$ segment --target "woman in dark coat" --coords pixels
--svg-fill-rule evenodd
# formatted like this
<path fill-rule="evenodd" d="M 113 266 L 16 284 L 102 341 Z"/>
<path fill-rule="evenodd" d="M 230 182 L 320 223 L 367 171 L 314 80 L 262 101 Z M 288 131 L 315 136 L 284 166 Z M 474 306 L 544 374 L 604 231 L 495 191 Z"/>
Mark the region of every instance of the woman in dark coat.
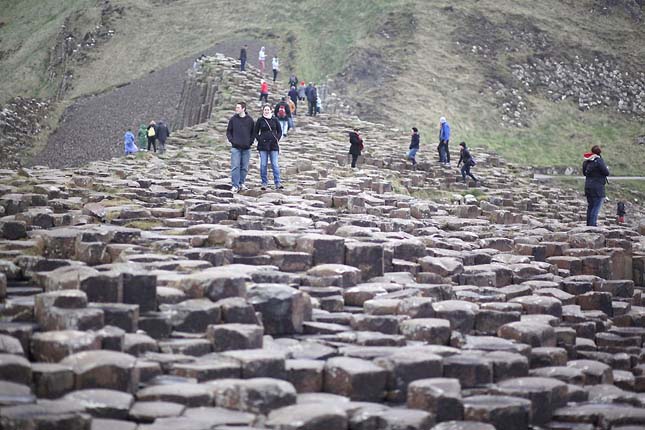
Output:
<path fill-rule="evenodd" d="M 470 171 L 471 167 L 475 165 L 474 160 L 467 147 L 465 142 L 460 142 L 460 158 L 457 165 L 458 168 L 462 162 L 464 164 L 461 168 L 461 173 L 464 184 L 466 181 L 466 176 L 470 176 L 475 182 L 476 185 L 477 180 Z"/>
<path fill-rule="evenodd" d="M 601 149 L 597 144 L 591 148 L 591 152 L 583 154 L 584 161 L 582 167 L 583 173 L 585 177 L 585 194 L 588 204 L 586 216 L 587 226 L 597 226 L 597 219 L 605 197 L 605 184 L 608 182 L 607 177 L 610 173 L 604 161 L 601 156 Z"/>
<path fill-rule="evenodd" d="M 278 163 L 279 147 L 279 141 L 282 136 L 282 130 L 279 121 L 273 115 L 273 111 L 270 105 L 267 104 L 263 106 L 263 114 L 256 122 L 254 130 L 254 136 L 258 143 L 257 145 L 260 157 L 261 190 L 266 190 L 268 182 L 267 172 L 268 162 L 270 159 L 272 169 L 275 187 L 276 190 L 284 188 L 281 183 L 280 171 Z"/>
<path fill-rule="evenodd" d="M 355 168 L 358 157 L 360 156 L 363 149 L 363 141 L 361 137 L 358 132 L 357 127 L 353 131 L 349 132 L 349 141 L 350 143 L 349 154 L 351 154 L 352 159 L 351 163 L 351 167 Z"/>

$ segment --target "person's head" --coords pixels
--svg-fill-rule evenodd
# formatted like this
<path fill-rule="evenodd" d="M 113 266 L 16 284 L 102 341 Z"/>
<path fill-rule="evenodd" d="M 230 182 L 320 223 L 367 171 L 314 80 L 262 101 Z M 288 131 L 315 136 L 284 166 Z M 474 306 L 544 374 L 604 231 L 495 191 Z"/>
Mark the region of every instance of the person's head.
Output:
<path fill-rule="evenodd" d="M 358 133 L 359 132 L 359 128 L 358 127 L 354 127 L 353 130 L 354 132 Z"/>
<path fill-rule="evenodd" d="M 246 48 L 249 46 L 246 44 L 244 44 L 243 47 Z"/>
<path fill-rule="evenodd" d="M 459 143 L 459 146 L 463 148 L 466 148 L 466 143 L 463 141 Z"/>
<path fill-rule="evenodd" d="M 284 101 L 282 102 L 286 101 L 286 97 L 281 97 L 281 101 Z"/>
<path fill-rule="evenodd" d="M 305 84 L 305 81 L 301 81 L 300 84 L 302 86 L 306 85 Z"/>
<path fill-rule="evenodd" d="M 602 151 L 600 147 L 601 146 L 595 145 L 591 148 L 591 151 L 593 154 L 600 155 Z"/>
<path fill-rule="evenodd" d="M 128 132 L 132 132 L 132 128 L 130 127 L 128 127 L 127 130 Z"/>
<path fill-rule="evenodd" d="M 440 121 L 439 119 L 440 124 L 443 124 L 447 122 L 445 117 L 441 116 L 443 117 L 440 117 Z"/>
<path fill-rule="evenodd" d="M 151 120 L 149 124 L 150 125 L 156 125 L 155 121 L 153 120 Z"/>
<path fill-rule="evenodd" d="M 414 133 L 418 133 L 418 129 L 416 127 L 412 127 L 413 134 Z"/>
<path fill-rule="evenodd" d="M 246 103 L 244 102 L 238 102 L 235 107 L 235 112 L 238 114 L 245 114 L 246 112 Z"/>
<path fill-rule="evenodd" d="M 269 104 L 265 104 L 262 109 L 263 115 L 264 117 L 269 118 L 272 116 L 272 109 L 270 105 Z"/>
<path fill-rule="evenodd" d="M 260 50 L 263 51 L 265 50 L 265 48 L 263 45 Z"/>

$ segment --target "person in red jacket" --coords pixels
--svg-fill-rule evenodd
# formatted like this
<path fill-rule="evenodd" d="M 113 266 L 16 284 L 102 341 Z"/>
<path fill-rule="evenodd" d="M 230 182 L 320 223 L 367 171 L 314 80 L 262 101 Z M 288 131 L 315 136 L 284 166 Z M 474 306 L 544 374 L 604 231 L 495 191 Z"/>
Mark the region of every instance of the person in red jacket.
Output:
<path fill-rule="evenodd" d="M 265 103 L 268 103 L 268 99 L 269 89 L 268 84 L 265 80 L 261 80 L 260 97 L 260 101 L 264 100 Z"/>

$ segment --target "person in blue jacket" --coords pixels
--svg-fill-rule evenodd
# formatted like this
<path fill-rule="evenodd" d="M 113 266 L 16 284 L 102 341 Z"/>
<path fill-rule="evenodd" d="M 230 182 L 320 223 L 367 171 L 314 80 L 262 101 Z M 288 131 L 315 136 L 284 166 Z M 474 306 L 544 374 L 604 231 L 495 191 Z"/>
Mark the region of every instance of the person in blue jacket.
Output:
<path fill-rule="evenodd" d="M 440 119 L 440 123 L 439 144 L 438 148 L 440 160 L 440 163 L 450 164 L 450 160 L 449 143 L 451 132 L 450 126 L 445 117 L 442 116 Z"/>
<path fill-rule="evenodd" d="M 125 155 L 134 154 L 139 151 L 135 143 L 135 137 L 132 131 L 129 127 L 124 136 L 124 143 Z"/>
<path fill-rule="evenodd" d="M 420 136 L 416 127 L 412 128 L 411 142 L 409 146 L 409 151 L 407 155 L 407 159 L 411 161 L 413 165 L 417 165 L 416 158 L 416 154 L 420 147 Z"/>
<path fill-rule="evenodd" d="M 584 160 L 582 166 L 583 174 L 585 177 L 585 195 L 587 199 L 588 205 L 586 216 L 586 226 L 597 226 L 597 221 L 599 213 L 606 195 L 605 192 L 605 186 L 607 182 L 607 177 L 610 173 L 601 155 L 602 150 L 597 144 L 591 148 L 591 152 L 583 154 Z"/>

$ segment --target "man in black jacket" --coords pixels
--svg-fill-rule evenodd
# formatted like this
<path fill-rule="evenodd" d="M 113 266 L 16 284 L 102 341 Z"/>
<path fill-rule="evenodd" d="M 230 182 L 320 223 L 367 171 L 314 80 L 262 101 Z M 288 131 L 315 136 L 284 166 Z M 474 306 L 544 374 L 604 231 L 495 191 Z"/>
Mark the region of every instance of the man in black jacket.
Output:
<path fill-rule="evenodd" d="M 245 71 L 245 65 L 247 61 L 247 46 L 246 44 L 241 48 L 239 60 L 240 60 L 240 69 L 241 71 Z"/>
<path fill-rule="evenodd" d="M 231 175 L 232 191 L 235 192 L 248 189 L 244 184 L 248 171 L 248 167 L 250 156 L 250 149 L 254 139 L 253 133 L 254 127 L 254 121 L 246 112 L 246 105 L 243 101 L 236 104 L 235 113 L 229 120 L 227 128 L 227 137 L 232 146 L 231 151 Z"/>
<path fill-rule="evenodd" d="M 317 100 L 318 96 L 317 91 L 315 84 L 310 83 L 310 85 L 306 90 L 306 97 L 308 101 L 308 116 L 315 116 L 317 112 L 316 113 Z"/>
<path fill-rule="evenodd" d="M 597 226 L 597 221 L 599 213 L 606 195 L 605 190 L 605 186 L 607 182 L 607 177 L 610 173 L 601 155 L 601 149 L 597 144 L 591 148 L 591 152 L 583 154 L 583 163 L 582 168 L 585 179 L 585 195 L 588 202 L 588 206 L 586 216 L 586 226 Z"/>
<path fill-rule="evenodd" d="M 169 130 L 163 120 L 160 120 L 156 127 L 156 137 L 159 143 L 159 153 L 161 154 L 165 153 L 165 143 L 170 134 Z"/>

